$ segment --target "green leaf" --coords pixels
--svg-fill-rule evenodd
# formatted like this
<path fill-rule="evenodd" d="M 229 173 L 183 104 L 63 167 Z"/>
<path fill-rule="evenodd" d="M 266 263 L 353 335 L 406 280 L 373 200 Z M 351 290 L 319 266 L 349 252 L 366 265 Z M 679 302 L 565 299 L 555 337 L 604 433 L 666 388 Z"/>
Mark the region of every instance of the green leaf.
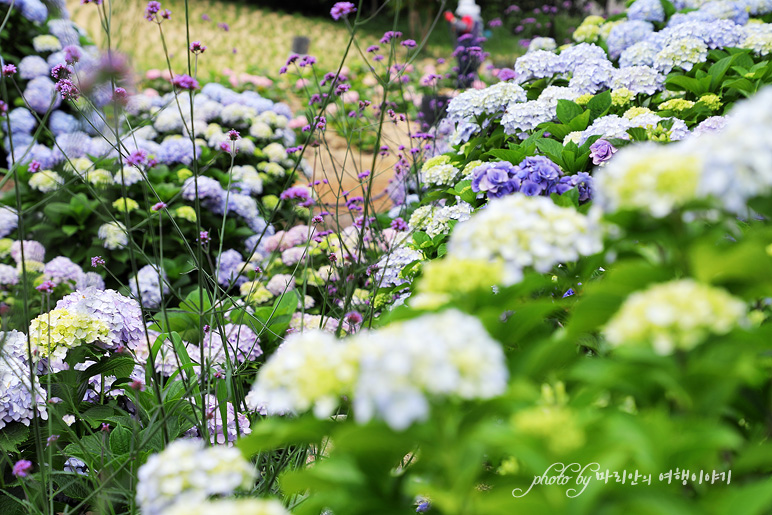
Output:
<path fill-rule="evenodd" d="M 63 225 L 61 228 L 62 232 L 67 236 L 71 236 L 78 232 L 79 231 L 79 227 L 74 225 Z"/>
<path fill-rule="evenodd" d="M 536 142 L 537 148 L 554 162 L 559 165 L 562 163 L 563 144 L 559 142 L 551 139 L 541 139 Z"/>
<path fill-rule="evenodd" d="M 55 224 L 61 224 L 63 219 L 72 215 L 73 214 L 70 205 L 58 202 L 53 202 L 46 205 L 43 209 L 45 215 Z"/>
<path fill-rule="evenodd" d="M 663 8 L 665 13 L 666 19 L 668 19 L 674 14 L 678 11 L 677 10 L 673 3 L 668 0 L 660 0 L 660 2 Z"/>
<path fill-rule="evenodd" d="M 590 123 L 591 111 L 587 110 L 580 115 L 576 117 L 570 122 L 569 127 L 573 132 L 578 131 L 584 131 L 588 127 Z"/>
<path fill-rule="evenodd" d="M 270 450 L 290 445 L 319 442 L 335 427 L 337 423 L 329 420 L 320 420 L 309 415 L 291 419 L 266 418 L 253 425 L 251 434 L 239 439 L 236 445 L 241 451 L 245 457 L 249 458 L 261 451 Z"/>
<path fill-rule="evenodd" d="M 518 147 L 513 149 L 494 149 L 487 152 L 483 157 L 492 157 L 518 165 L 526 156 L 524 149 Z"/>
<path fill-rule="evenodd" d="M 737 58 L 738 54 L 735 54 L 722 58 L 711 66 L 708 71 L 711 78 L 709 90 L 713 92 L 717 91 L 728 69 Z"/>
<path fill-rule="evenodd" d="M 0 432 L 0 451 L 14 453 L 19 452 L 17 446 L 23 443 L 27 438 L 30 431 L 28 427 L 20 423 L 12 423 L 3 428 Z"/>
<path fill-rule="evenodd" d="M 606 114 L 612 105 L 611 92 L 608 90 L 596 95 L 588 102 L 587 107 L 591 114 L 589 119 L 594 120 Z"/>
<path fill-rule="evenodd" d="M 110 433 L 109 442 L 112 453 L 117 456 L 127 454 L 131 451 L 132 432 L 128 429 L 118 424 Z"/>
<path fill-rule="evenodd" d="M 646 129 L 639 127 L 634 127 L 627 130 L 626 132 L 632 137 L 633 141 L 646 141 L 648 138 Z"/>
<path fill-rule="evenodd" d="M 575 118 L 583 113 L 582 107 L 572 101 L 564 99 L 559 99 L 556 110 L 557 118 L 564 124 L 568 125 Z"/>
<path fill-rule="evenodd" d="M 85 371 L 81 372 L 83 380 L 86 381 L 92 377 L 99 375 L 113 375 L 117 377 L 128 377 L 133 370 L 135 364 L 134 359 L 130 356 L 109 356 L 102 359 L 98 362 L 90 366 Z"/>

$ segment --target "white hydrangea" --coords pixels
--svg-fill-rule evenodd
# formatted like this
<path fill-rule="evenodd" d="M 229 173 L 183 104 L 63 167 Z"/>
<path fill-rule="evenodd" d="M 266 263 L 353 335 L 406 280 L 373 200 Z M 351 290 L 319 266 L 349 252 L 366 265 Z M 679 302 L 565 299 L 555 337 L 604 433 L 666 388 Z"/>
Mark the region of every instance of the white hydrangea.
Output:
<path fill-rule="evenodd" d="M 52 35 L 40 35 L 32 38 L 32 44 L 34 49 L 37 53 L 52 52 L 56 52 L 62 49 L 62 45 L 57 37 Z"/>
<path fill-rule="evenodd" d="M 224 125 L 243 125 L 244 122 L 256 116 L 258 112 L 253 108 L 249 107 L 239 103 L 234 103 L 223 107 L 220 116 L 220 117 Z"/>
<path fill-rule="evenodd" d="M 553 38 L 547 37 L 535 37 L 530 41 L 527 52 L 533 52 L 539 50 L 543 50 L 552 51 L 556 50 L 557 46 L 556 42 Z"/>
<path fill-rule="evenodd" d="M 446 163 L 431 167 L 425 170 L 422 170 L 422 178 L 424 183 L 428 185 L 446 186 L 450 186 L 454 184 L 455 180 L 458 176 L 459 172 L 458 168 L 450 164 Z"/>
<path fill-rule="evenodd" d="M 509 104 L 501 122 L 507 134 L 514 134 L 532 130 L 542 123 L 552 121 L 556 115 L 556 107 L 553 107 L 550 101 L 542 100 L 533 100 L 522 103 Z"/>
<path fill-rule="evenodd" d="M 738 47 L 742 48 L 749 49 L 762 56 L 766 56 L 772 53 L 772 24 L 748 24 L 744 29 L 744 38 Z"/>
<path fill-rule="evenodd" d="M 54 171 L 48 170 L 42 170 L 30 176 L 29 185 L 32 189 L 35 189 L 43 193 L 47 193 L 55 191 L 65 182 L 63 177 Z"/>
<path fill-rule="evenodd" d="M 268 157 L 271 162 L 276 163 L 280 163 L 287 158 L 286 150 L 281 144 L 277 143 L 271 143 L 262 149 L 263 153 Z"/>
<path fill-rule="evenodd" d="M 149 457 L 146 463 L 139 468 L 136 499 L 141 511 L 145 515 L 161 515 L 176 504 L 182 502 L 194 504 L 204 503 L 211 495 L 228 495 L 240 488 L 251 488 L 257 476 L 254 466 L 245 460 L 238 449 L 223 446 L 205 447 L 203 441 L 196 439 L 181 439 L 171 443 L 162 451 Z"/>
<path fill-rule="evenodd" d="M 472 121 L 480 115 L 494 115 L 505 109 L 509 104 L 525 102 L 527 97 L 524 89 L 518 85 L 511 82 L 500 82 L 480 90 L 471 89 L 463 92 L 450 101 L 447 108 L 448 117 L 455 121 Z"/>
<path fill-rule="evenodd" d="M 504 261 L 504 285 L 518 283 L 522 278 L 524 268 L 531 267 L 542 273 L 549 272 L 556 264 L 578 260 L 580 256 L 593 254 L 602 250 L 601 234 L 595 216 L 584 216 L 571 207 L 560 207 L 547 197 L 532 197 L 517 194 L 490 200 L 486 208 L 475 213 L 469 221 L 459 224 L 455 227 L 448 244 L 448 254 L 459 259 Z"/>
<path fill-rule="evenodd" d="M 708 46 L 701 40 L 694 37 L 686 37 L 669 43 L 656 54 L 654 67 L 661 72 L 665 74 L 669 73 L 674 67 L 680 67 L 687 71 L 691 70 L 694 64 L 706 61 L 708 53 Z"/>
<path fill-rule="evenodd" d="M 45 405 L 45 394 L 35 377 L 32 388 L 30 388 L 30 371 L 27 361 L 27 340 L 25 334 L 16 331 L 0 332 L 0 429 L 4 428 L 8 423 L 19 422 L 29 427 L 36 411 L 43 420 L 47 419 L 47 413 Z"/>
<path fill-rule="evenodd" d="M 250 127 L 249 131 L 250 135 L 258 139 L 272 139 L 274 135 L 274 131 L 267 123 L 260 121 L 255 121 Z"/>
<path fill-rule="evenodd" d="M 450 220 L 464 221 L 470 218 L 472 209 L 471 205 L 460 200 L 458 203 L 452 206 L 439 206 L 429 205 L 420 207 L 414 211 L 410 218 L 409 223 L 411 230 L 418 230 L 426 232 L 432 238 L 438 234 L 450 232 Z"/>
<path fill-rule="evenodd" d="M 676 349 L 689 350 L 695 347 L 710 334 L 725 334 L 744 321 L 747 310 L 745 303 L 722 289 L 699 283 L 690 278 L 652 285 L 648 289 L 631 294 L 603 330 L 606 340 L 614 347 L 629 345 L 651 345 L 658 355 L 671 355 Z"/>
<path fill-rule="evenodd" d="M 393 429 L 402 430 L 415 422 L 428 418 L 430 397 L 449 396 L 465 399 L 487 399 L 502 394 L 506 389 L 508 374 L 504 353 L 499 343 L 492 339 L 478 319 L 456 310 L 447 310 L 438 314 L 428 314 L 405 322 L 393 324 L 379 330 L 361 333 L 351 339 L 352 353 L 358 357 L 359 373 L 353 393 L 353 408 L 357 422 L 365 423 L 376 417 L 381 418 Z"/>
<path fill-rule="evenodd" d="M 105 248 L 112 250 L 123 248 L 128 244 L 128 234 L 125 225 L 120 222 L 115 221 L 103 224 L 98 230 L 98 236 L 102 242 Z"/>
<path fill-rule="evenodd" d="M 563 61 L 558 55 L 553 52 L 544 50 L 537 50 L 526 54 L 516 59 L 514 71 L 518 74 L 517 78 L 518 82 L 522 83 L 534 78 L 542 78 L 551 77 L 557 73 L 562 73 L 565 67 Z"/>
<path fill-rule="evenodd" d="M 247 407 L 253 410 L 264 408 L 268 414 L 301 413 L 312 408 L 316 416 L 322 418 L 332 415 L 339 403 L 340 394 L 349 391 L 357 375 L 356 364 L 346 352 L 347 346 L 330 333 L 319 329 L 312 329 L 289 335 L 277 350 L 260 369 L 257 380 L 246 398 Z"/>

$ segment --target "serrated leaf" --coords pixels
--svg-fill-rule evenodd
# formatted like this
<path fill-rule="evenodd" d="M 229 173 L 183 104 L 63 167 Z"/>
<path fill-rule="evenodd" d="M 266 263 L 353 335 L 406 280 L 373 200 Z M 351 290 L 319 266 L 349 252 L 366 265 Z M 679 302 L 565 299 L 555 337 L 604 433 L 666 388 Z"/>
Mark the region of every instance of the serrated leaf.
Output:
<path fill-rule="evenodd" d="M 557 117 L 563 124 L 568 125 L 575 117 L 580 116 L 583 112 L 582 107 L 572 101 L 565 99 L 559 99 L 556 110 Z"/>
<path fill-rule="evenodd" d="M 109 440 L 111 452 L 116 456 L 124 455 L 129 453 L 131 449 L 132 432 L 128 429 L 120 425 L 119 425 L 111 430 Z"/>

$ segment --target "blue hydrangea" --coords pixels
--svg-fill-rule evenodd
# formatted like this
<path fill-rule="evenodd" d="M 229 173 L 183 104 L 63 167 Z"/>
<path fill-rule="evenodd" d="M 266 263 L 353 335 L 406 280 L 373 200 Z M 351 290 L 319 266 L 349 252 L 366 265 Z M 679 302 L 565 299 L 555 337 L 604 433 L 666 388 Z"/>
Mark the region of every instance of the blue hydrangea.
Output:
<path fill-rule="evenodd" d="M 11 256 L 17 264 L 22 263 L 22 249 L 24 252 L 24 261 L 30 261 L 43 262 L 45 255 L 45 248 L 41 243 L 34 240 L 26 240 L 22 241 L 18 240 L 12 243 L 10 250 Z"/>
<path fill-rule="evenodd" d="M 617 115 L 608 115 L 596 119 L 582 134 L 577 143 L 581 145 L 590 137 L 594 135 L 598 135 L 606 139 L 616 138 L 621 139 L 629 139 L 630 138 L 626 131 L 631 126 L 628 120 Z"/>
<path fill-rule="evenodd" d="M 750 14 L 757 16 L 761 16 L 772 12 L 772 0 L 746 0 L 749 10 Z"/>
<path fill-rule="evenodd" d="M 263 259 L 271 253 L 266 248 L 267 238 L 275 234 L 275 227 L 268 225 L 264 233 L 262 231 L 247 238 L 245 242 L 245 247 L 246 255 L 249 256 L 253 255 Z"/>
<path fill-rule="evenodd" d="M 63 47 L 70 45 L 78 45 L 80 38 L 79 34 L 74 25 L 73 22 L 67 19 L 53 19 L 48 22 L 49 32 L 57 37 L 60 41 Z"/>
<path fill-rule="evenodd" d="M 19 7 L 23 16 L 34 23 L 40 24 L 44 23 L 48 16 L 48 10 L 45 4 L 44 4 L 39 0 L 24 0 Z M 19 3 L 17 2 L 17 7 Z"/>
<path fill-rule="evenodd" d="M 599 91 L 608 88 L 616 70 L 610 61 L 605 59 L 586 62 L 576 67 L 569 83 L 569 87 L 582 94 L 594 94 Z"/>
<path fill-rule="evenodd" d="M 169 138 L 162 142 L 159 149 L 156 157 L 161 163 L 168 164 L 181 163 L 187 165 L 191 164 L 194 158 L 193 146 L 190 140 L 186 138 Z M 200 157 L 201 151 L 200 147 L 196 144 L 196 158 Z"/>
<path fill-rule="evenodd" d="M 638 20 L 654 22 L 663 22 L 665 19 L 665 12 L 660 0 L 637 0 L 627 9 L 627 16 L 629 20 Z"/>
<path fill-rule="evenodd" d="M 672 15 L 667 24 L 668 28 L 683 24 L 686 24 L 698 22 L 711 22 L 716 20 L 716 18 L 707 12 L 696 10 L 698 11 L 692 11 L 685 13 L 676 13 Z"/>
<path fill-rule="evenodd" d="M 0 206 L 0 238 L 4 238 L 13 232 L 18 227 L 18 215 L 15 209 L 7 206 Z"/>
<path fill-rule="evenodd" d="M 272 110 L 277 114 L 285 117 L 292 120 L 293 114 L 292 110 L 288 104 L 281 102 L 274 104 Z"/>
<path fill-rule="evenodd" d="M 50 72 L 50 68 L 45 59 L 37 55 L 30 55 L 25 57 L 19 62 L 18 70 L 21 78 L 29 80 L 41 76 L 48 76 Z"/>
<path fill-rule="evenodd" d="M 77 280 L 75 286 L 77 290 L 81 290 L 91 288 L 98 290 L 104 290 L 105 286 L 104 279 L 98 274 L 94 272 L 86 272 Z"/>
<path fill-rule="evenodd" d="M 515 190 L 516 183 L 512 180 L 520 169 L 514 165 L 505 161 L 484 163 L 473 170 L 471 175 L 472 179 L 471 186 L 473 192 L 480 193 L 485 193 L 488 197 L 497 198 L 513 193 Z"/>
<path fill-rule="evenodd" d="M 62 100 L 61 95 L 56 92 L 55 84 L 51 79 L 46 76 L 40 76 L 31 80 L 27 85 L 23 94 L 25 99 L 31 108 L 39 114 L 45 114 L 50 108 L 57 109 L 61 104 Z"/>
<path fill-rule="evenodd" d="M 31 134 L 37 125 L 37 121 L 33 114 L 27 109 L 23 107 L 19 107 L 10 111 L 9 115 L 8 115 L 10 123 L 11 131 L 14 135 L 22 133 L 27 134 Z M 3 131 L 7 130 L 5 124 L 3 124 Z"/>
<path fill-rule="evenodd" d="M 619 57 L 619 64 L 620 68 L 632 66 L 653 66 L 658 52 L 662 49 L 663 45 L 661 41 L 644 40 L 634 44 L 624 50 Z"/>
<path fill-rule="evenodd" d="M 536 78 L 542 78 L 551 77 L 565 71 L 564 62 L 558 55 L 553 52 L 542 50 L 538 50 L 526 54 L 518 58 L 515 63 L 515 70 L 518 75 L 516 80 L 520 83 Z"/>
<path fill-rule="evenodd" d="M 603 60 L 607 59 L 606 51 L 602 48 L 594 44 L 586 43 L 581 43 L 576 45 L 570 46 L 560 52 L 559 57 L 561 61 L 563 69 L 568 72 L 573 72 L 576 67 L 585 63 L 592 61 Z"/>
<path fill-rule="evenodd" d="M 80 127 L 80 122 L 75 117 L 60 110 L 58 110 L 51 113 L 48 122 L 49 128 L 54 135 L 57 136 L 64 134 L 78 131 Z"/>
<path fill-rule="evenodd" d="M 636 43 L 645 40 L 653 31 L 653 25 L 645 21 L 636 20 L 624 22 L 612 28 L 606 41 L 610 57 L 616 59 L 620 55 L 623 50 Z"/>
<path fill-rule="evenodd" d="M 235 250 L 231 249 L 223 252 L 219 257 L 217 263 L 217 277 L 218 283 L 224 287 L 234 283 L 237 287 L 247 281 L 247 277 L 239 273 L 242 267 L 244 260 L 241 254 Z"/>
<path fill-rule="evenodd" d="M 60 161 L 57 157 L 52 149 L 42 144 L 34 143 L 23 162 L 28 163 L 34 160 L 40 162 L 43 169 L 51 169 Z"/>
<path fill-rule="evenodd" d="M 81 131 L 62 134 L 56 137 L 57 146 L 53 149 L 53 156 L 59 162 L 69 159 L 85 157 L 89 154 L 93 154 L 91 147 L 91 138 L 85 133 Z"/>
<path fill-rule="evenodd" d="M 659 33 L 665 43 L 668 44 L 676 42 L 683 39 L 694 38 L 698 39 L 707 45 L 711 49 L 718 48 L 738 46 L 744 38 L 744 33 L 742 27 L 729 20 L 713 20 L 709 21 L 691 21 L 688 23 L 679 24 L 665 29 Z"/>
<path fill-rule="evenodd" d="M 134 298 L 139 301 L 141 297 L 141 305 L 146 308 L 154 309 L 160 307 L 163 297 L 168 294 L 170 290 L 167 284 L 167 275 L 161 268 L 159 278 L 159 269 L 153 265 L 147 265 L 138 271 L 137 275 L 130 278 L 129 285 Z M 139 290 L 137 287 L 138 282 Z"/>
<path fill-rule="evenodd" d="M 240 98 L 239 94 L 220 84 L 213 82 L 205 84 L 201 90 L 201 93 L 214 100 L 224 105 L 228 105 L 232 103 L 239 102 Z"/>
<path fill-rule="evenodd" d="M 730 20 L 739 25 L 745 25 L 749 19 L 749 14 L 746 2 L 742 1 L 717 0 L 703 4 L 700 8 L 700 11 L 708 14 L 722 20 Z"/>
<path fill-rule="evenodd" d="M 202 206 L 218 214 L 223 214 L 225 191 L 222 187 L 219 182 L 214 179 L 203 176 L 199 176 L 197 181 L 198 193 Z M 190 177 L 183 183 L 182 190 L 182 198 L 189 201 L 194 201 L 196 197 L 196 182 L 194 177 Z"/>
<path fill-rule="evenodd" d="M 253 91 L 246 91 L 241 94 L 241 104 L 245 106 L 250 107 L 256 110 L 258 114 L 267 111 L 273 110 L 275 104 L 270 100 L 262 97 L 257 93 Z"/>
<path fill-rule="evenodd" d="M 621 68 L 616 71 L 611 82 L 612 89 L 618 89 L 625 88 L 636 94 L 644 93 L 648 95 L 652 95 L 664 88 L 665 76 L 661 74 L 654 68 L 647 66 L 628 66 L 630 67 Z"/>

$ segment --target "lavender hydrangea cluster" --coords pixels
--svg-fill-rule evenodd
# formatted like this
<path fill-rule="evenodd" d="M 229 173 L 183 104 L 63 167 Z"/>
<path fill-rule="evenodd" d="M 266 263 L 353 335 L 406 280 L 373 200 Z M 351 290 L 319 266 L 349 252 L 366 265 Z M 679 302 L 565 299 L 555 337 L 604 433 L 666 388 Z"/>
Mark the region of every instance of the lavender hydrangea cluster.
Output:
<path fill-rule="evenodd" d="M 26 361 L 27 349 L 27 340 L 25 335 L 17 331 L 0 333 L 0 385 L 0 430 L 10 423 L 18 422 L 28 426 L 36 415 L 43 419 L 47 419 L 47 412 L 45 402 L 46 396 L 36 379 L 31 386 L 30 381 L 30 370 Z"/>
<path fill-rule="evenodd" d="M 612 28 L 606 40 L 610 57 L 615 59 L 618 58 L 622 51 L 634 44 L 647 39 L 653 32 L 653 25 L 647 21 L 639 20 L 631 20 L 622 23 Z"/>
<path fill-rule="evenodd" d="M 168 294 L 170 290 L 167 282 L 168 280 L 165 271 L 153 265 L 146 265 L 138 271 L 137 275 L 130 278 L 129 284 L 133 297 L 139 301 L 140 297 L 142 306 L 148 308 L 156 308 L 160 307 L 164 296 Z"/>
<path fill-rule="evenodd" d="M 231 249 L 223 252 L 219 257 L 217 261 L 217 279 L 219 284 L 226 287 L 232 284 L 236 286 L 240 286 L 247 281 L 247 277 L 240 273 L 244 264 L 244 260 L 241 254 L 237 250 Z"/>
<path fill-rule="evenodd" d="M 582 176 L 580 181 L 573 176 L 564 176 L 559 167 L 545 156 L 533 156 L 525 158 L 518 166 L 505 161 L 485 163 L 475 168 L 471 174 L 471 187 L 474 192 L 487 194 L 488 197 L 497 198 L 519 192 L 527 196 L 548 196 L 553 193 L 562 194 L 581 183 L 585 184 L 582 189 L 587 201 L 591 190 L 591 178 Z"/>
<path fill-rule="evenodd" d="M 264 353 L 259 344 L 259 337 L 248 325 L 228 323 L 221 327 L 212 327 L 203 337 L 203 355 L 196 346 L 190 346 L 188 350 L 192 360 L 201 365 L 207 364 L 224 369 L 226 362 L 239 363 L 250 360 L 254 360 Z"/>
<path fill-rule="evenodd" d="M 76 291 L 64 297 L 56 303 L 56 309 L 65 309 L 75 312 L 82 312 L 103 322 L 108 326 L 110 344 L 106 345 L 107 348 L 115 349 L 121 347 L 132 349 L 136 348 L 145 337 L 142 312 L 136 300 L 126 297 L 111 289 L 103 291 L 92 287 Z M 146 299 L 143 292 L 143 301 Z"/>
<path fill-rule="evenodd" d="M 0 238 L 4 238 L 13 232 L 18 227 L 18 214 L 15 209 L 7 206 L 0 206 Z"/>

